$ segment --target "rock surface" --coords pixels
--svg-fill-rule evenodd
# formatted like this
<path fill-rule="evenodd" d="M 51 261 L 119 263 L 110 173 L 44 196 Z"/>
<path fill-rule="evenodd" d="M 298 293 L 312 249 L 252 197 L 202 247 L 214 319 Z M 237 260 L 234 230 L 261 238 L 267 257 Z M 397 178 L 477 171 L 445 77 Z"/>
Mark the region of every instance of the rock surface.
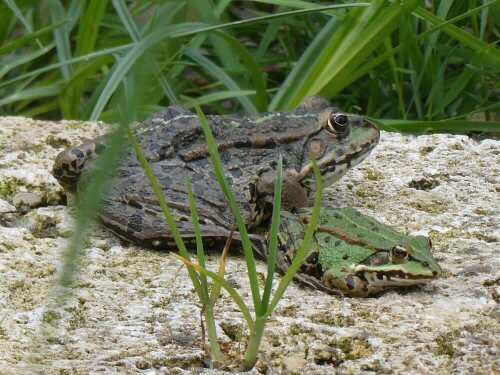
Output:
<path fill-rule="evenodd" d="M 430 236 L 433 240 L 435 255 L 444 272 L 443 278 L 425 286 L 403 291 L 390 291 L 377 298 L 339 298 L 292 284 L 269 320 L 256 368 L 250 373 L 323 374 L 339 373 L 388 374 L 498 374 L 500 339 L 500 272 L 500 141 L 488 140 L 477 142 L 465 136 L 435 135 L 415 137 L 383 133 L 381 143 L 369 158 L 326 192 L 325 205 L 354 207 L 399 231 Z M 0 374 L 17 374 L 33 372 L 48 374 L 79 373 L 217 374 L 221 371 L 202 369 L 205 357 L 201 344 L 199 303 L 185 271 L 170 253 L 154 252 L 123 243 L 97 224 L 87 241 L 78 268 L 76 283 L 70 291 L 57 288 L 62 262 L 72 230 L 72 209 L 66 206 L 65 194 L 49 173 L 56 154 L 69 145 L 106 131 L 104 124 L 71 122 L 54 123 L 11 117 L 0 119 L 0 337 Z M 224 292 L 215 309 L 222 348 L 228 357 L 234 359 L 247 332 L 237 306 Z M 228 259 L 227 278 L 248 303 L 252 303 L 242 256 L 232 255 Z M 41 198 L 41 206 L 17 213 L 12 200 L 19 193 L 31 193 Z M 217 255 L 209 256 L 210 267 L 217 267 Z M 55 304 L 56 296 L 67 296 L 63 304 Z M 258 271 L 265 273 L 265 264 L 259 261 Z"/>

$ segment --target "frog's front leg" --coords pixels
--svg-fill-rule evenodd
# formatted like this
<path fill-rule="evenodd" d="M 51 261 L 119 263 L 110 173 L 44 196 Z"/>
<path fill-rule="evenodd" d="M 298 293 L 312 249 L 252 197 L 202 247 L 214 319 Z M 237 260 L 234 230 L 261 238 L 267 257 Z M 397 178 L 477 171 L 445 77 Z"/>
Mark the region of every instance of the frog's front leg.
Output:
<path fill-rule="evenodd" d="M 322 284 L 327 288 L 334 288 L 340 290 L 346 295 L 353 297 L 368 297 L 389 289 L 387 286 L 382 286 L 372 285 L 364 278 L 363 273 L 357 273 L 353 268 L 342 266 L 338 270 L 331 269 L 326 271 L 321 280 Z"/>
<path fill-rule="evenodd" d="M 338 296 L 343 297 L 343 293 L 334 286 L 325 285 L 322 281 L 316 277 L 306 273 L 305 274 L 302 265 L 294 276 L 294 280 L 311 288 L 315 290 L 319 290 L 329 294 Z M 284 275 L 288 270 L 292 262 L 292 260 L 282 251 L 278 251 L 276 257 L 276 266 L 279 272 Z"/>
<path fill-rule="evenodd" d="M 282 176 L 282 184 L 281 209 L 287 211 L 291 211 L 308 206 L 308 199 L 306 190 L 289 171 L 283 171 Z M 271 170 L 264 173 L 260 176 L 257 184 L 258 196 L 259 202 L 263 202 L 273 204 L 277 172 L 275 170 Z"/>
<path fill-rule="evenodd" d="M 89 140 L 74 148 L 68 149 L 62 152 L 57 156 L 53 166 L 52 174 L 65 189 L 72 191 L 76 190 L 77 183 L 87 161 L 94 156 L 101 154 L 106 147 L 106 139 L 109 137 L 105 135 L 94 139 Z"/>

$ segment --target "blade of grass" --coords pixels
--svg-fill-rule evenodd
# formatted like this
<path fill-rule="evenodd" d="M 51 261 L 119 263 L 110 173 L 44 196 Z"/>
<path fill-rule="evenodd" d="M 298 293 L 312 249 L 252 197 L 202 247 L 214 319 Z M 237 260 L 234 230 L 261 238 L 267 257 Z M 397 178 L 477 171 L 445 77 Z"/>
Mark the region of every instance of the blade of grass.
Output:
<path fill-rule="evenodd" d="M 222 69 L 230 71 L 237 71 L 241 69 L 241 65 L 234 54 L 227 53 L 228 48 L 227 41 L 216 38 L 213 34 L 209 34 L 208 36 L 214 49 L 214 53 L 219 57 Z M 200 21 L 210 25 L 218 25 L 221 23 L 219 18 L 213 11 L 213 2 L 209 0 L 196 0 L 196 6 L 191 7 L 191 9 L 197 16 Z"/>
<path fill-rule="evenodd" d="M 14 1 L 12 0 L 5 0 L 6 5 L 11 9 L 15 16 L 20 22 L 26 30 L 30 35 L 34 33 L 34 32 L 30 24 Z M 40 48 L 44 48 L 41 42 L 37 40 L 38 45 Z"/>
<path fill-rule="evenodd" d="M 241 96 L 247 96 L 256 94 L 255 90 L 241 90 L 239 91 L 220 91 L 204 95 L 200 97 L 183 102 L 183 107 L 188 108 L 193 108 L 196 104 L 201 105 L 209 104 L 211 103 L 225 100 Z"/>
<path fill-rule="evenodd" d="M 139 42 L 143 37 L 142 31 L 137 26 L 125 3 L 120 0 L 111 0 L 122 22 L 131 38 L 135 42 Z M 168 80 L 164 77 L 158 64 L 148 55 L 147 63 L 150 64 L 157 77 L 158 77 L 159 83 L 165 95 L 169 100 L 170 103 L 177 103 L 177 98 Z M 163 22 L 165 22 L 172 17 L 183 8 L 184 4 L 180 3 L 176 5 L 166 4 L 163 6 L 168 8 L 169 13 L 167 17 L 162 17 L 163 13 L 161 9 L 155 13 L 160 13 L 160 16 Z"/>
<path fill-rule="evenodd" d="M 249 281 L 256 315 L 262 315 L 262 308 L 258 280 L 255 261 L 250 243 L 251 243 L 245 226 L 245 223 L 239 211 L 237 209 L 233 211 L 235 217 L 241 238 L 244 253 L 247 267 Z M 237 208 L 238 206 L 231 191 L 223 170 L 222 163 L 218 154 L 217 145 L 204 115 L 199 106 L 195 106 L 197 114 L 200 119 L 206 138 L 212 164 L 218 181 L 224 194 L 232 207 Z"/>
<path fill-rule="evenodd" d="M 45 48 L 37 50 L 33 52 L 18 54 L 12 59 L 7 59 L 3 60 L 0 66 L 0 80 L 12 70 L 16 69 L 15 68 L 31 62 L 50 51 L 50 50 L 54 48 L 55 44 L 49 44 Z M 4 80 L 0 83 L 0 87 L 6 86 L 11 82 L 20 80 L 16 77 L 15 79 L 9 80 Z M 22 84 L 20 83 L 15 89 L 19 90 L 19 88 Z"/>
<path fill-rule="evenodd" d="M 0 55 L 5 55 L 12 51 L 17 50 L 21 47 L 26 45 L 31 41 L 68 23 L 68 20 L 64 20 L 45 27 L 22 37 L 14 40 L 11 42 L 4 45 L 0 46 Z M 39 47 L 43 50 L 48 47 Z"/>
<path fill-rule="evenodd" d="M 184 49 L 184 55 L 188 57 L 203 67 L 211 76 L 217 80 L 221 81 L 222 84 L 230 90 L 235 91 L 240 91 L 241 89 L 236 81 L 223 69 L 202 54 L 198 51 L 188 47 Z M 248 113 L 257 113 L 257 110 L 255 106 L 248 97 L 239 97 L 240 102 Z"/>
<path fill-rule="evenodd" d="M 320 93 L 327 97 L 332 97 L 344 87 L 339 80 L 348 75 L 397 27 L 401 14 L 406 13 L 418 6 L 419 0 L 411 0 L 402 5 L 397 1 L 387 7 L 380 1 L 374 2 L 371 6 L 361 9 L 352 10 L 337 28 L 335 22 L 330 22 L 314 40 L 302 55 L 273 99 L 270 105 L 271 110 L 295 107 L 304 96 Z"/>
<path fill-rule="evenodd" d="M 196 208 L 194 200 L 194 196 L 192 191 L 192 187 L 188 176 L 186 174 L 186 179 L 185 179 L 188 195 L 193 226 L 194 229 L 197 247 L 197 255 L 198 263 L 205 269 L 205 261 L 201 231 L 200 227 Z M 208 281 L 205 275 L 201 275 L 200 278 L 201 286 L 204 292 L 198 295 L 201 301 L 206 304 L 208 301 L 209 292 L 208 287 Z M 184 254 L 180 254 L 189 260 L 190 258 L 188 253 Z"/>
<path fill-rule="evenodd" d="M 211 293 L 209 292 L 207 276 L 198 272 L 200 284 L 200 293 L 198 293 L 198 297 L 202 305 L 202 311 L 205 318 L 205 322 L 212 358 L 218 361 L 222 361 L 222 354 L 219 347 L 215 323 L 215 319 L 213 313 L 213 308 L 220 293 L 221 286 L 215 281 Z M 187 189 L 191 215 L 196 238 L 198 263 L 199 263 L 201 267 L 206 268 L 204 255 L 202 235 L 200 227 L 191 184 L 187 175 L 186 176 L 186 185 Z M 219 274 L 223 278 L 225 267 L 225 259 L 222 259 Z M 186 265 L 189 274 L 194 271 Z M 189 261 L 189 257 L 183 257 Z"/>
<path fill-rule="evenodd" d="M 445 107 L 446 107 L 462 93 L 473 77 L 476 72 L 471 68 L 474 66 L 478 66 L 483 57 L 484 53 L 484 49 L 473 56 L 469 64 L 467 64 L 462 72 L 459 77 L 454 80 L 452 86 L 447 90 L 446 94 L 437 101 L 437 106 L 434 110 L 431 116 L 434 116 L 443 111 Z M 497 41 L 485 47 L 485 48 L 489 49 L 493 48 L 499 42 Z"/>
<path fill-rule="evenodd" d="M 228 293 L 237 305 L 242 313 L 245 320 L 248 326 L 251 327 L 253 326 L 254 322 L 249 310 L 242 299 L 233 287 L 227 281 L 217 274 L 204 268 L 199 265 L 192 262 L 178 254 L 172 253 L 173 256 L 185 264 L 190 268 L 209 277 L 222 286 Z"/>
<path fill-rule="evenodd" d="M 268 315 L 272 313 L 279 301 L 282 297 L 288 286 L 292 281 L 294 276 L 298 270 L 313 236 L 315 232 L 318 219 L 321 208 L 322 194 L 322 184 L 321 175 L 315 159 L 311 156 L 312 164 L 315 178 L 316 192 L 311 218 L 308 226 L 301 246 L 289 268 L 283 277 L 270 303 L 266 312 Z"/>
<path fill-rule="evenodd" d="M 262 310 L 267 311 L 272 290 L 275 273 L 277 246 L 277 241 L 280 221 L 281 201 L 282 173 L 282 158 L 280 154 L 278 161 L 277 174 L 274 195 L 272 218 L 271 219 L 271 226 L 269 235 L 267 267 L 267 274 L 262 299 Z"/>
<path fill-rule="evenodd" d="M 106 6 L 109 0 L 90 0 L 85 8 L 79 13 L 78 32 L 74 54 L 78 56 L 84 55 L 93 51 L 98 37 L 103 18 L 105 14 Z M 84 79 L 72 80 L 73 76 L 73 72 L 71 72 L 71 77 L 64 77 L 69 83 L 61 97 L 61 110 L 63 118 L 69 119 L 72 118 L 77 118 L 80 111 L 80 104 L 84 99 L 85 80 L 89 77 L 84 77 Z M 101 66 L 94 61 L 81 63 L 74 68 L 79 71 L 81 77 L 82 69 L 82 65 L 91 66 L 96 66 L 96 72 Z M 61 61 L 71 60 L 71 52 Z M 72 69 L 73 65 L 69 63 L 66 66 Z"/>
<path fill-rule="evenodd" d="M 441 26 L 441 30 L 452 38 L 458 41 L 476 52 L 486 51 L 484 58 L 496 63 L 500 62 L 500 50 L 494 48 L 490 49 L 487 49 L 488 45 L 483 41 L 475 37 L 467 32 L 452 24 L 447 23 L 446 21 L 435 15 L 427 11 L 424 8 L 420 7 L 414 10 L 415 15 L 436 26 Z M 495 1 L 482 5 L 492 5 Z M 480 8 L 478 6 L 475 10 Z"/>
<path fill-rule="evenodd" d="M 70 31 L 69 24 L 65 24 L 61 27 L 55 29 L 53 33 L 56 46 L 57 53 L 60 61 L 68 61 L 71 57 L 71 50 L 69 41 L 70 37 Z M 47 9 L 53 23 L 61 22 L 67 20 L 63 5 L 57 0 L 47 0 L 46 3 Z M 61 73 L 64 80 L 69 80 L 72 72 L 72 68 L 70 64 L 61 65 Z"/>
<path fill-rule="evenodd" d="M 0 100 L 0 106 L 19 101 L 26 99 L 42 98 L 46 97 L 57 96 L 61 91 L 64 86 L 64 83 L 60 82 L 58 83 L 50 84 L 24 90 L 20 92 L 14 93 L 5 97 Z"/>
<path fill-rule="evenodd" d="M 292 263 L 280 282 L 276 291 L 269 305 L 262 312 L 262 314 L 256 314 L 255 324 L 251 330 L 245 355 L 242 365 L 242 370 L 246 371 L 254 367 L 258 352 L 263 335 L 267 319 L 274 310 L 293 278 L 303 260 L 310 242 L 314 234 L 321 206 L 322 194 L 322 186 L 321 175 L 315 159 L 311 155 L 311 159 L 315 177 L 316 189 L 316 196 L 310 223 L 306 231 L 303 242 Z M 269 253 L 276 254 L 276 249 L 269 248 Z M 271 245 L 277 247 L 275 242 Z M 275 198 L 274 204 L 277 203 Z"/>
<path fill-rule="evenodd" d="M 28 72 L 11 79 L 0 82 L 0 88 L 31 77 L 40 75 L 42 73 L 57 69 L 64 65 L 69 64 L 73 64 L 90 60 L 105 55 L 111 55 L 131 48 L 134 44 L 127 44 L 125 45 L 119 46 L 105 50 L 96 52 L 90 53 L 86 55 L 73 58 L 69 60 L 48 65 Z M 55 46 L 53 45 L 48 45 L 38 54 L 43 54 L 49 51 Z M 37 55 L 31 59 L 34 59 L 40 55 Z"/>
<path fill-rule="evenodd" d="M 248 51 L 237 39 L 220 31 L 216 30 L 212 32 L 220 38 L 226 40 L 231 47 L 238 53 L 247 71 L 252 78 L 253 85 L 251 86 L 255 89 L 256 95 L 256 108 L 257 112 L 264 112 L 267 108 L 268 104 L 266 88 L 265 76 L 251 54 Z"/>

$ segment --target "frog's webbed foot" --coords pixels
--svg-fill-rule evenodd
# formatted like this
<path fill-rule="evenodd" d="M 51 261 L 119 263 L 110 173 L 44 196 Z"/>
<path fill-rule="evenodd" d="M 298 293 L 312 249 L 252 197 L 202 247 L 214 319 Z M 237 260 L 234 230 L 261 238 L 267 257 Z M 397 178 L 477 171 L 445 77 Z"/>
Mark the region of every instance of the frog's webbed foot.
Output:
<path fill-rule="evenodd" d="M 265 237 L 255 234 L 249 234 L 249 236 L 251 243 L 253 252 L 256 257 L 261 260 L 266 261 L 268 260 L 268 249 Z M 239 239 L 238 236 L 236 239 L 240 240 Z"/>
<path fill-rule="evenodd" d="M 297 180 L 290 172 L 283 171 L 282 178 L 282 186 L 281 209 L 287 211 L 291 211 L 308 205 L 308 199 L 306 191 Z M 258 197 L 258 201 L 273 205 L 276 178 L 276 170 L 272 170 L 266 172 L 260 176 L 257 185 Z"/>

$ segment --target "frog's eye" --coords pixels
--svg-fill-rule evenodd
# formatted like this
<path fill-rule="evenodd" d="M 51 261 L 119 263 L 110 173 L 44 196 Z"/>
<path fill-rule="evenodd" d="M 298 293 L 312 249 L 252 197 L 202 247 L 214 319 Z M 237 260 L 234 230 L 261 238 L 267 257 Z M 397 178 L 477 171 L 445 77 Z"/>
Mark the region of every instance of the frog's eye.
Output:
<path fill-rule="evenodd" d="M 329 117 L 327 122 L 328 124 L 328 129 L 333 133 L 344 133 L 349 127 L 349 123 L 348 118 L 346 114 L 342 112 L 332 112 Z"/>
<path fill-rule="evenodd" d="M 396 245 L 391 248 L 390 255 L 391 258 L 394 263 L 402 263 L 408 260 L 409 254 L 409 253 L 408 249 L 403 246 L 399 245 Z"/>

